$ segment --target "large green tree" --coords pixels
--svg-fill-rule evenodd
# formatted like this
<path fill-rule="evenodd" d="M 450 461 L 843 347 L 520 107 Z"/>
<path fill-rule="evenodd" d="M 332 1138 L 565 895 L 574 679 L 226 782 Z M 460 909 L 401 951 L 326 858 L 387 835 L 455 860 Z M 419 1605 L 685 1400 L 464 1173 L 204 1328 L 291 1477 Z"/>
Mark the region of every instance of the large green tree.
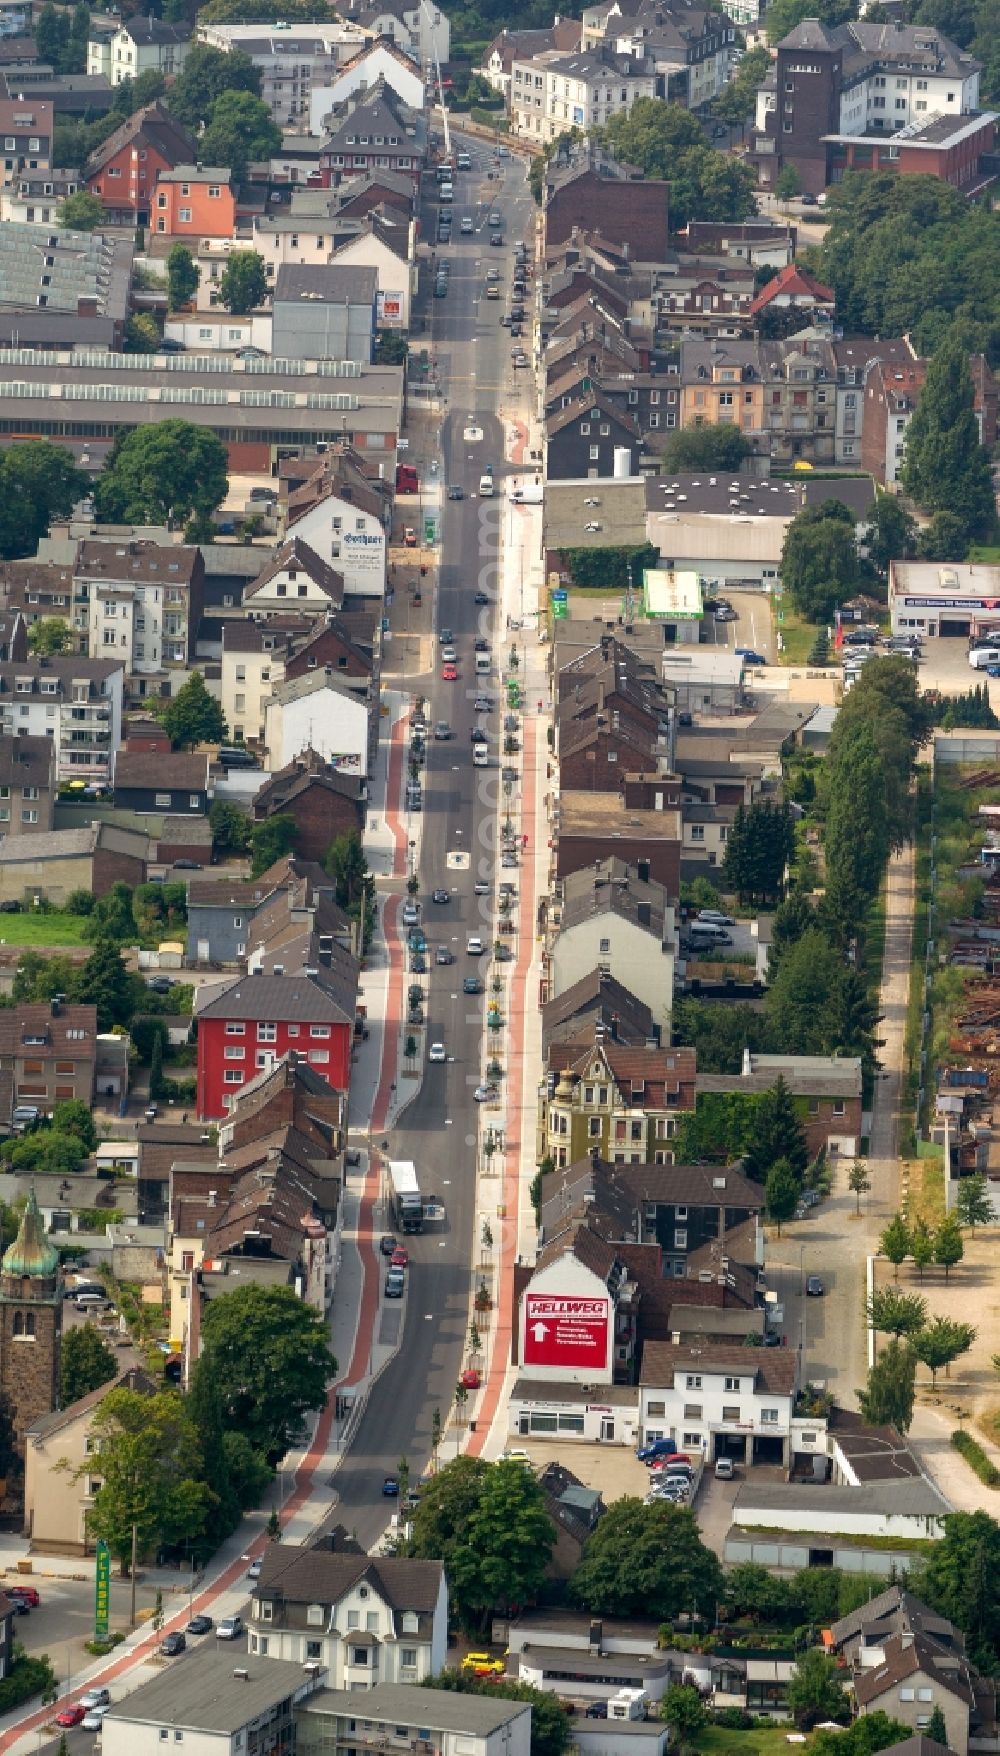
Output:
<path fill-rule="evenodd" d="M 668 438 L 662 450 L 662 464 L 664 471 L 673 473 L 707 470 L 733 471 L 738 469 L 750 450 L 749 443 L 738 427 L 731 423 L 719 423 L 676 430 Z"/>
<path fill-rule="evenodd" d="M 68 230 L 87 232 L 93 231 L 101 224 L 104 217 L 104 206 L 100 197 L 84 190 L 65 197 L 60 203 L 57 209 L 56 220 L 59 226 Z"/>
<path fill-rule="evenodd" d="M 143 1558 L 161 1547 L 186 1546 L 200 1537 L 210 1510 L 211 1495 L 202 1475 L 202 1462 L 195 1428 L 179 1395 L 171 1390 L 148 1395 L 122 1387 L 110 1391 L 92 1416 L 91 1432 L 99 1447 L 101 1484 L 87 1517 L 91 1535 L 107 1542 L 124 1572 L 131 1556 L 134 1529 L 138 1554 Z M 93 1458 L 86 1459 L 76 1472 L 77 1476 L 93 1473 Z"/>
<path fill-rule="evenodd" d="M 923 1329 L 926 1323 L 927 1309 L 925 1300 L 918 1295 L 906 1294 L 893 1285 L 874 1289 L 867 1302 L 866 1310 L 867 1320 L 871 1329 L 897 1337 L 910 1336 Z"/>
<path fill-rule="evenodd" d="M 72 986 L 75 1000 L 96 1005 L 97 1011 L 97 1024 L 99 1032 L 109 1032 L 117 1025 L 127 1026 L 131 1018 L 136 998 L 134 982 L 123 961 L 118 943 L 105 937 L 97 942 Z"/>
<path fill-rule="evenodd" d="M 190 250 L 180 242 L 172 247 L 167 260 L 168 307 L 172 313 L 187 305 L 195 298 L 201 279 L 201 272 L 195 262 Z"/>
<path fill-rule="evenodd" d="M 268 159 L 281 148 L 281 131 L 272 119 L 269 106 L 248 90 L 225 90 L 213 101 L 209 120 L 199 143 L 200 155 L 204 163 L 231 168 L 236 177 L 242 177 L 249 162 Z"/>
<path fill-rule="evenodd" d="M 90 1106 L 80 1099 L 68 1099 L 55 1104 L 52 1114 L 52 1126 L 54 1130 L 74 1135 L 78 1138 L 85 1153 L 89 1155 L 95 1152 L 99 1143 L 99 1135 Z"/>
<path fill-rule="evenodd" d="M 994 1223 L 993 1207 L 988 1178 L 982 1172 L 961 1178 L 956 1194 L 955 1211 L 960 1224 L 972 1230 L 978 1225 L 986 1226 Z"/>
<path fill-rule="evenodd" d="M 227 92 L 247 92 L 259 99 L 261 92 L 261 73 L 250 58 L 237 50 L 227 52 L 197 41 L 191 47 L 181 70 L 170 86 L 167 105 L 173 115 L 186 127 L 196 132 L 208 124 L 215 102 Z"/>
<path fill-rule="evenodd" d="M 850 1711 L 848 1700 L 835 1658 L 817 1648 L 811 1648 L 800 1654 L 786 1687 L 786 1701 L 797 1725 L 808 1730 L 821 1720 L 836 1719 L 848 1720 Z"/>
<path fill-rule="evenodd" d="M 298 835 L 298 828 L 295 818 L 289 814 L 276 814 L 253 826 L 250 837 L 252 876 L 257 877 L 286 855 L 294 851 Z"/>
<path fill-rule="evenodd" d="M 972 1513 L 954 1513 L 943 1520 L 943 1536 L 934 1544 L 926 1561 L 910 1573 L 910 1588 L 941 1615 L 954 1622 L 965 1634 L 973 1664 L 991 1672 L 1000 1642 L 1000 1525 L 983 1510 Z"/>
<path fill-rule="evenodd" d="M 908 559 L 916 554 L 917 524 L 901 499 L 895 495 L 883 491 L 878 493 L 867 514 L 868 520 L 864 539 L 869 561 L 883 579 L 887 576 L 890 561 Z"/>
<path fill-rule="evenodd" d="M 29 650 L 35 655 L 44 656 L 58 656 L 65 653 L 71 648 L 73 637 L 69 623 L 63 618 L 58 616 L 48 616 L 41 618 L 29 628 L 27 638 Z"/>
<path fill-rule="evenodd" d="M 939 1316 L 912 1337 L 912 1346 L 918 1360 L 927 1366 L 932 1376 L 932 1388 L 936 1388 L 936 1373 L 943 1367 L 947 1371 L 952 1361 L 970 1349 L 977 1333 L 975 1327 L 970 1324 Z"/>
<path fill-rule="evenodd" d="M 261 306 L 269 294 L 264 260 L 257 251 L 246 249 L 233 251 L 230 255 L 219 283 L 219 296 L 222 303 L 233 315 L 245 315 Z"/>
<path fill-rule="evenodd" d="M 743 1163 L 745 1174 L 754 1181 L 765 1182 L 769 1171 L 779 1161 L 784 1161 L 793 1176 L 801 1180 L 808 1163 L 808 1151 L 803 1123 L 796 1110 L 794 1098 L 780 1075 L 774 1086 L 762 1094 L 755 1113 L 752 1136 L 744 1153 Z"/>
<path fill-rule="evenodd" d="M 903 1341 L 892 1339 L 868 1370 L 866 1387 L 857 1391 L 858 1403 L 865 1420 L 872 1426 L 893 1425 L 905 1434 L 912 1422 L 915 1376 L 915 1360 L 911 1348 Z"/>
<path fill-rule="evenodd" d="M 723 1575 L 716 1556 L 704 1545 L 692 1512 L 688 1508 L 662 1503 L 647 1506 L 637 1498 L 626 1497 L 612 1503 L 587 1542 L 582 1559 L 570 1584 L 573 1601 L 596 1615 L 646 1616 L 661 1622 L 682 1613 L 713 1613 L 723 1590 Z"/>
<path fill-rule="evenodd" d="M 66 1408 L 116 1376 L 118 1372 L 118 1363 L 113 1352 L 91 1324 L 82 1324 L 65 1331 L 61 1344 L 59 1400 L 62 1408 Z"/>
<path fill-rule="evenodd" d="M 640 167 L 646 177 L 669 179 L 671 185 L 670 222 L 674 230 L 684 226 L 690 217 L 733 221 L 746 218 L 756 211 L 753 176 L 747 167 L 725 154 L 711 149 L 700 124 L 687 108 L 655 98 L 639 98 L 630 110 L 618 112 L 599 132 L 602 142 L 622 161 Z"/>
<path fill-rule="evenodd" d="M 908 428 L 905 458 L 900 478 L 905 489 L 926 512 L 946 511 L 962 520 L 969 537 L 988 538 L 996 525 L 996 510 L 989 455 L 980 442 L 979 430 L 974 410 L 974 389 L 967 355 L 958 338 L 946 339 L 931 360 L 922 392 Z"/>
<path fill-rule="evenodd" d="M 782 583 L 797 610 L 809 620 L 823 622 L 830 620 L 836 607 L 856 591 L 859 580 L 859 565 L 854 532 L 854 515 L 838 501 L 828 501 L 818 508 L 802 510 L 792 520 L 785 534 L 781 562 Z"/>
<path fill-rule="evenodd" d="M 202 1318 L 202 1355 L 214 1377 L 226 1429 L 242 1432 L 256 1451 L 274 1463 L 303 1434 L 306 1416 L 324 1406 L 327 1389 L 336 1372 L 336 1362 L 328 1346 L 326 1328 L 320 1317 L 290 1288 L 247 1285 L 210 1302 Z"/>
<path fill-rule="evenodd" d="M 801 1187 L 801 1179 L 786 1159 L 780 1158 L 773 1163 L 767 1173 L 765 1184 L 765 1197 L 767 1217 L 776 1227 L 780 1238 L 782 1225 L 793 1217 L 796 1208 Z"/>
<path fill-rule="evenodd" d="M 201 672 L 193 671 L 188 680 L 171 700 L 162 713 L 162 722 L 175 749 L 188 749 L 199 743 L 222 743 L 228 733 L 221 705 L 207 690 Z"/>
<path fill-rule="evenodd" d="M 444 1560 L 454 1613 L 467 1632 L 482 1636 L 494 1608 L 532 1600 L 541 1588 L 556 1533 L 545 1506 L 544 1495 L 533 1473 L 515 1459 L 488 1465 L 478 1459 L 459 1457 L 439 1471 L 422 1495 L 414 1516 L 411 1552 L 417 1556 Z"/>
<path fill-rule="evenodd" d="M 79 499 L 89 491 L 90 477 L 77 467 L 70 451 L 44 440 L 11 444 L 0 456 L 0 557 L 7 559 L 33 555 L 53 518 L 68 516 Z"/>
<path fill-rule="evenodd" d="M 771 902 L 783 896 L 786 870 L 795 853 L 794 826 L 790 806 L 785 802 L 777 804 L 770 798 L 755 800 L 748 808 L 741 804 L 738 808 L 727 841 L 723 867 L 727 888 L 735 891 L 741 903 Z"/>
<path fill-rule="evenodd" d="M 215 433 L 183 420 L 170 418 L 118 433 L 104 470 L 94 489 L 99 516 L 108 522 L 129 523 L 162 522 L 174 527 L 196 514 L 210 516 L 225 497 L 228 487 L 228 464 L 225 446 Z"/>
<path fill-rule="evenodd" d="M 712 102 L 712 113 L 729 126 L 741 126 L 751 121 L 755 113 L 758 88 L 770 70 L 772 63 L 768 49 L 762 45 L 744 53 L 732 78 Z"/>

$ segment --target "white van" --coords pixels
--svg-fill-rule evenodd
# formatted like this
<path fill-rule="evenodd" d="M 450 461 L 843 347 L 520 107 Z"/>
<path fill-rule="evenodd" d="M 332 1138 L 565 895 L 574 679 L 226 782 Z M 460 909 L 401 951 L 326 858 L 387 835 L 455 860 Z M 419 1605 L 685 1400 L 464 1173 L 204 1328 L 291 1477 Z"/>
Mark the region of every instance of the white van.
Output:
<path fill-rule="evenodd" d="M 995 665 L 1000 665 L 1000 646 L 979 647 L 969 652 L 968 661 L 971 667 L 975 669 L 983 669 Z"/>
<path fill-rule="evenodd" d="M 473 765 L 477 767 L 486 767 L 489 763 L 489 758 L 488 747 L 484 744 L 476 744 L 473 748 Z"/>
<path fill-rule="evenodd" d="M 692 938 L 698 938 L 716 944 L 728 944 L 732 943 L 731 937 L 725 927 L 716 923 L 697 919 L 688 923 L 688 931 Z"/>
<path fill-rule="evenodd" d="M 486 497 L 493 496 L 495 492 L 495 486 L 492 471 L 487 471 L 482 474 L 480 478 L 478 490 L 480 497 Z"/>
<path fill-rule="evenodd" d="M 475 654 L 475 673 L 478 675 L 486 675 L 490 673 L 491 669 L 491 658 L 489 653 L 479 652 Z"/>

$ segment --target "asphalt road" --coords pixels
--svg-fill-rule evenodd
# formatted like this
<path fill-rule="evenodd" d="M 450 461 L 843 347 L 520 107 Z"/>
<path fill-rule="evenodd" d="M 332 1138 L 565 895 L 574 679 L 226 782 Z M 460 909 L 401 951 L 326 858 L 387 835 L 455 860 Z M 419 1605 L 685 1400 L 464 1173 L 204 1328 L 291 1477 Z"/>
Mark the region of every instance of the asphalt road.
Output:
<path fill-rule="evenodd" d="M 446 1417 L 464 1360 L 476 1218 L 476 1107 L 472 1094 L 481 1072 L 484 997 L 463 996 L 462 977 L 476 972 L 487 985 L 490 960 L 466 955 L 466 934 L 478 931 L 488 947 L 492 940 L 492 898 L 473 895 L 474 879 L 494 876 L 493 830 L 500 779 L 498 761 L 503 710 L 497 665 L 504 630 L 497 627 L 497 556 L 503 520 L 503 431 L 497 412 L 507 382 L 506 413 L 510 408 L 510 337 L 499 321 L 507 302 L 484 299 L 486 271 L 496 265 L 509 285 L 514 240 L 528 235 L 533 207 L 520 163 L 504 160 L 502 184 L 486 181 L 482 148 L 477 148 L 472 172 L 456 174 L 453 243 L 438 253 L 451 261 L 448 298 L 430 301 L 431 345 L 447 410 L 442 427 L 440 480 L 463 487 L 464 499 L 444 503 L 436 629 L 451 628 L 458 651 L 459 681 L 443 682 L 439 666 L 412 685 L 428 695 L 428 723 L 447 718 L 455 735 L 449 742 L 428 741 L 420 863 L 422 922 L 430 943 L 426 1042 L 444 1041 L 448 1063 L 425 1066 L 422 1085 L 390 1137 L 390 1156 L 414 1160 L 424 1193 L 440 1193 L 448 1212 L 445 1224 L 406 1240 L 410 1254 L 402 1347 L 375 1384 L 354 1441 L 336 1476 L 340 1517 L 363 1544 L 370 1547 L 387 1524 L 394 1502 L 382 1499 L 382 1483 L 405 1454 L 414 1480 L 429 1460 L 433 1410 Z M 474 769 L 470 734 L 477 719 L 490 734 L 490 768 Z M 475 678 L 473 652 L 474 637 L 488 638 L 495 665 L 490 677 Z M 490 207 L 504 213 L 505 248 L 489 248 L 485 220 Z M 478 481 L 487 463 L 493 464 L 499 491 L 491 501 L 478 499 Z M 447 870 L 446 853 L 465 849 L 473 856 L 468 873 Z M 432 952 L 442 942 L 457 955 L 452 966 L 435 966 Z M 493 713 L 476 716 L 472 705 L 478 692 L 493 696 Z M 428 898 L 438 884 L 454 890 L 450 904 L 436 907 Z M 476 233 L 463 237 L 458 225 L 464 213 L 476 215 Z M 426 205 L 424 237 L 434 238 L 434 202 Z M 468 442 L 463 433 L 471 421 L 482 429 L 482 441 Z M 473 593 L 482 587 L 491 595 L 489 607 L 476 607 Z M 434 277 L 423 270 L 424 298 Z"/>

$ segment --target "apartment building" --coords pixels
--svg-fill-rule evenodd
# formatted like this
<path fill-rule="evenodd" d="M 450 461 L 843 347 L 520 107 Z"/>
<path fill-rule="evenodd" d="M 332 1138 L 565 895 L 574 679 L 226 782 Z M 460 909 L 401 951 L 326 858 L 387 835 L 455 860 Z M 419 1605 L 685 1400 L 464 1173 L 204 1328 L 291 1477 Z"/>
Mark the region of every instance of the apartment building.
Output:
<path fill-rule="evenodd" d="M 354 1549 L 342 1551 L 334 1538 L 320 1539 L 308 1547 L 270 1544 L 251 1598 L 249 1652 L 326 1665 L 333 1687 L 371 1692 L 381 1684 L 418 1684 L 442 1670 L 447 1660 L 448 1588 L 442 1562 L 389 1556 L 372 1558 Z"/>
<path fill-rule="evenodd" d="M 191 48 L 191 29 L 187 23 L 171 23 L 150 13 L 134 15 L 123 21 L 109 38 L 106 32 L 96 33 L 88 45 L 87 74 L 106 76 L 114 87 L 148 72 L 157 72 L 168 78 L 180 72 Z"/>
<path fill-rule="evenodd" d="M 641 56 L 616 54 L 608 48 L 564 54 L 552 50 L 528 61 L 512 60 L 509 102 L 511 129 L 517 135 L 546 145 L 573 128 L 588 132 L 609 122 L 616 114 L 628 111 L 638 98 L 657 96 L 657 77 L 653 64 Z"/>
<path fill-rule="evenodd" d="M 222 631 L 221 703 L 232 737 L 262 744 L 265 734 L 265 709 L 277 686 L 284 681 L 286 660 L 292 637 L 287 631 L 272 627 L 268 622 L 225 620 Z"/>
<path fill-rule="evenodd" d="M 592 141 L 576 145 L 568 156 L 558 155 L 547 166 L 543 196 L 546 249 L 568 243 L 584 231 L 597 234 L 603 242 L 627 246 L 632 261 L 664 262 L 669 248 L 668 204 L 669 186 L 665 180 L 638 178 L 617 161 L 599 152 Z"/>
<path fill-rule="evenodd" d="M 51 171 L 54 109 L 52 101 L 29 99 L 1 99 L 0 104 L 0 132 L 3 138 L 3 161 L 2 188 L 5 193 L 17 188 L 24 176 Z"/>
<path fill-rule="evenodd" d="M 539 1087 L 536 1146 L 537 1162 L 550 1157 L 558 1169 L 575 1163 L 589 1152 L 616 1164 L 673 1163 L 678 1114 L 693 1113 L 695 1105 L 695 1051 L 661 1047 L 655 1042 L 632 1048 L 620 1043 L 598 1023 L 589 1042 L 560 1042 L 549 1049 L 548 1070 Z"/>
<path fill-rule="evenodd" d="M 323 184 L 336 187 L 353 177 L 381 170 L 407 174 L 417 188 L 427 153 L 427 121 L 422 113 L 404 104 L 384 76 L 379 76 L 370 88 L 357 91 L 335 107 L 324 120 L 326 139 L 319 158 Z"/>
<path fill-rule="evenodd" d="M 247 975 L 229 984 L 221 994 L 217 987 L 199 989 L 196 1001 L 198 1024 L 198 1115 L 203 1119 L 219 1119 L 226 1114 L 230 1101 L 242 1086 L 291 1050 L 300 1052 L 320 1078 L 337 1091 L 348 1091 L 357 987 L 357 966 L 353 965 L 353 980 L 342 979 L 341 970 L 320 970 L 316 975 Z"/>
<path fill-rule="evenodd" d="M 206 166 L 190 162 L 163 169 L 158 174 L 152 201 L 152 223 L 157 234 L 180 239 L 233 239 L 236 228 L 236 196 L 230 168 Z"/>
<path fill-rule="evenodd" d="M 666 1035 L 673 998 L 673 975 L 677 946 L 674 912 L 663 887 L 651 879 L 647 868 L 612 857 L 570 873 L 555 889 L 546 912 L 547 937 L 543 960 L 543 998 L 547 1000 L 565 993 L 595 968 L 609 968 L 628 990 L 649 1007 L 654 1021 Z"/>
<path fill-rule="evenodd" d="M 50 831 L 53 827 L 54 803 L 57 789 L 55 741 L 45 737 L 22 734 L 0 736 L 0 834 L 26 835 Z"/>
<path fill-rule="evenodd" d="M 113 781 L 116 755 L 121 742 L 124 683 L 124 665 L 120 659 L 55 657 L 0 663 L 0 734 L 52 738 L 56 750 L 56 781 L 84 780 L 107 785 Z"/>
<path fill-rule="evenodd" d="M 132 227 L 149 224 L 152 196 L 159 175 L 180 163 L 192 163 L 196 157 L 196 144 L 192 136 L 177 123 L 159 100 L 135 112 L 101 144 L 88 159 L 82 171 L 87 190 L 101 197 L 109 223 Z"/>
<path fill-rule="evenodd" d="M 142 540 L 82 540 L 73 567 L 73 622 L 92 657 L 116 657 L 125 665 L 127 692 L 132 699 L 159 693 L 155 680 L 173 671 L 186 674 L 193 654 L 194 638 L 203 609 L 204 563 L 199 548 L 191 546 L 166 547 Z"/>
<path fill-rule="evenodd" d="M 69 1004 L 55 998 L 49 1002 L 21 1004 L 14 1010 L 0 1011 L 0 1119 L 9 1127 L 15 1106 L 32 1105 L 48 1115 L 56 1103 L 77 1098 L 91 1107 L 94 1101 L 97 1054 L 97 1011 L 94 1005 Z"/>
<path fill-rule="evenodd" d="M 342 18 L 373 39 L 388 38 L 421 66 L 427 68 L 443 64 L 450 59 L 450 19 L 436 4 L 408 0 L 348 0 L 341 10 Z"/>
<path fill-rule="evenodd" d="M 328 84 L 322 86 L 314 85 L 310 105 L 310 131 L 314 134 L 322 133 L 327 116 L 341 104 L 367 89 L 381 78 L 406 107 L 418 111 L 424 107 L 424 80 L 420 68 L 412 59 L 389 40 L 382 39 L 363 45 L 342 61 Z"/>
<path fill-rule="evenodd" d="M 647 1444 L 660 1437 L 672 1437 L 683 1451 L 702 1453 L 708 1462 L 726 1456 L 737 1462 L 789 1465 L 791 1423 L 798 1383 L 799 1360 L 796 1348 L 748 1349 L 716 1342 L 697 1346 L 650 1341 L 643 1350 L 639 1381 L 642 1443 Z"/>
<path fill-rule="evenodd" d="M 712 101 L 731 79 L 739 38 L 734 23 L 725 10 L 697 4 L 690 0 L 671 0 L 668 6 L 648 2 L 635 7 L 618 0 L 602 3 L 583 11 L 583 47 L 594 47 L 603 42 L 619 54 L 642 56 L 652 62 L 657 78 L 657 95 L 697 110 Z"/>
<path fill-rule="evenodd" d="M 529 1756 L 531 1711 L 526 1704 L 485 1695 L 470 1695 L 381 1682 L 367 1693 L 361 1710 L 356 1691 L 323 1689 L 296 1711 L 297 1756 L 348 1756 L 349 1752 L 378 1751 L 392 1743 L 403 1756 Z"/>

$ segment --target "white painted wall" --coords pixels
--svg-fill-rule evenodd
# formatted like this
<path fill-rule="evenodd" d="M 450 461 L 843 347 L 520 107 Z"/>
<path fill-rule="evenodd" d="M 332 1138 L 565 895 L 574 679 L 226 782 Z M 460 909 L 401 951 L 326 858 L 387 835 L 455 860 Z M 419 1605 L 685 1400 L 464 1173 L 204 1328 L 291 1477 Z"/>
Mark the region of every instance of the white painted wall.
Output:
<path fill-rule="evenodd" d="M 386 570 L 386 533 L 378 518 L 336 495 L 331 495 L 290 524 L 286 534 L 300 537 L 318 554 L 344 576 L 346 592 L 380 599 L 384 598 Z"/>
<path fill-rule="evenodd" d="M 601 963 L 609 963 L 616 979 L 650 1007 L 655 1021 L 663 1023 L 669 1018 L 673 995 L 674 955 L 671 949 L 661 949 L 658 935 L 608 911 L 561 930 L 552 946 L 550 996 L 557 997 Z M 668 937 L 673 940 L 672 910 Z"/>
<path fill-rule="evenodd" d="M 281 769 L 301 752 L 311 747 L 328 761 L 351 773 L 366 777 L 368 758 L 368 707 L 356 697 L 331 687 L 319 686 L 310 693 L 284 703 L 273 699 L 265 704 L 265 737 L 268 760 L 272 769 Z"/>

